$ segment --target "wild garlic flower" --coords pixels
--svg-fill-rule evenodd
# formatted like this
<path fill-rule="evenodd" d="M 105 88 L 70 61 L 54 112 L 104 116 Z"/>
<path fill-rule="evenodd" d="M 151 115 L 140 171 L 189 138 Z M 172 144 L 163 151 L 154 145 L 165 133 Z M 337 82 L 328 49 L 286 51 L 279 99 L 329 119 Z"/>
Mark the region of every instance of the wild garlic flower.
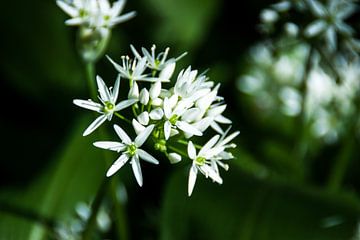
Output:
<path fill-rule="evenodd" d="M 211 160 L 212 158 L 222 152 L 225 149 L 222 147 L 214 147 L 215 143 L 219 140 L 219 135 L 216 135 L 207 142 L 201 149 L 197 154 L 196 149 L 192 141 L 189 141 L 187 150 L 189 158 L 192 160 L 192 165 L 190 169 L 188 183 L 188 195 L 191 196 L 196 180 L 198 171 L 200 171 L 206 178 L 210 177 L 214 181 L 222 185 L 222 179 L 217 171 L 212 167 Z"/>
<path fill-rule="evenodd" d="M 103 123 L 106 119 L 111 120 L 113 115 L 117 116 L 125 124 L 131 124 L 136 134 L 134 142 L 125 132 L 124 128 L 115 124 L 114 128 L 122 142 L 106 141 L 98 141 L 93 144 L 97 147 L 122 153 L 105 174 L 110 177 L 121 168 L 126 162 L 130 161 L 134 174 L 139 185 L 142 186 L 143 182 L 139 159 L 158 164 L 156 159 L 142 149 L 145 141 L 157 151 L 168 159 L 172 165 L 182 161 L 190 160 L 193 166 L 190 175 L 189 196 L 195 184 L 197 170 L 208 176 L 218 183 L 222 182 L 218 166 L 228 169 L 228 165 L 222 162 L 233 157 L 227 149 L 235 146 L 229 143 L 238 134 L 233 134 L 228 137 L 224 137 L 228 133 L 222 130 L 222 124 L 231 124 L 230 120 L 223 115 L 226 107 L 223 97 L 217 95 L 220 85 L 215 85 L 204 73 L 200 74 L 190 67 L 182 70 L 177 76 L 173 77 L 177 61 L 182 55 L 178 58 L 167 58 L 168 50 L 155 56 L 155 46 L 150 54 L 144 47 L 142 51 L 145 56 L 141 56 L 132 45 L 131 47 L 134 57 L 124 56 L 120 65 L 108 57 L 112 64 L 119 73 L 118 78 L 113 89 L 108 89 L 99 76 L 97 80 L 101 103 L 95 103 L 90 100 L 74 100 L 75 104 L 88 109 L 99 112 L 101 114 L 85 132 L 86 136 Z M 213 129 L 224 136 L 216 135 L 202 147 L 197 155 L 193 148 L 194 136 L 203 136 L 209 127 Z M 120 82 L 120 78 L 129 80 L 127 99 L 117 103 Z M 116 112 L 131 105 L 131 110 L 124 115 Z M 186 154 L 187 147 L 189 155 Z"/>
<path fill-rule="evenodd" d="M 123 9 L 126 2 L 125 0 L 119 0 L 113 3 L 111 7 L 108 0 L 75 0 L 71 1 L 57 0 L 56 2 L 59 7 L 72 18 L 65 21 L 66 24 L 72 26 L 80 26 L 88 28 L 111 28 L 115 25 L 127 21 L 135 16 L 135 12 L 133 11 L 123 15 L 120 15 Z"/>
<path fill-rule="evenodd" d="M 83 100 L 77 99 L 73 100 L 73 103 L 78 106 L 87 109 L 100 113 L 101 115 L 93 121 L 85 131 L 84 130 L 83 136 L 86 136 L 90 134 L 95 130 L 103 123 L 107 120 L 110 122 L 114 113 L 130 106 L 134 104 L 138 100 L 134 99 L 124 100 L 116 104 L 118 96 L 120 84 L 120 76 L 118 76 L 113 89 L 108 88 L 100 76 L 96 77 L 98 89 L 99 95 L 100 93 L 99 99 L 101 103 L 98 103 L 91 100 Z"/>
<path fill-rule="evenodd" d="M 134 46 L 130 45 L 132 51 L 135 57 L 139 60 L 146 56 L 147 61 L 147 64 L 148 68 L 159 71 L 163 70 L 163 69 L 171 64 L 172 66 L 177 61 L 179 60 L 187 54 L 187 52 L 184 53 L 179 56 L 180 57 L 167 59 L 170 48 L 166 48 L 165 51 L 160 53 L 156 56 L 155 52 L 156 48 L 156 45 L 152 45 L 151 49 L 151 53 L 150 55 L 149 51 L 144 48 L 141 49 L 143 54 L 143 56 L 141 56 Z"/>
<path fill-rule="evenodd" d="M 354 32 L 353 28 L 346 23 L 345 20 L 356 11 L 356 6 L 352 0 L 328 0 L 326 5 L 317 0 L 305 0 L 312 14 L 317 18 L 305 28 L 304 32 L 305 36 L 310 37 L 318 36 L 319 35 L 323 35 L 330 50 L 336 50 L 337 46 L 337 35 L 339 34 L 346 37 L 351 37 Z"/>
<path fill-rule="evenodd" d="M 125 131 L 119 126 L 115 124 L 114 127 L 115 131 L 121 140 L 121 142 L 106 141 L 102 141 L 94 142 L 94 146 L 101 148 L 118 152 L 123 152 L 120 156 L 112 165 L 107 171 L 106 176 L 109 177 L 116 173 L 129 159 L 132 166 L 133 172 L 138 183 L 141 187 L 143 184 L 143 180 L 141 168 L 139 158 L 154 164 L 159 164 L 158 160 L 145 151 L 140 148 L 145 142 L 148 138 L 154 129 L 154 125 L 151 125 L 145 128 L 141 133 L 137 135 L 134 141 L 132 141 Z"/>

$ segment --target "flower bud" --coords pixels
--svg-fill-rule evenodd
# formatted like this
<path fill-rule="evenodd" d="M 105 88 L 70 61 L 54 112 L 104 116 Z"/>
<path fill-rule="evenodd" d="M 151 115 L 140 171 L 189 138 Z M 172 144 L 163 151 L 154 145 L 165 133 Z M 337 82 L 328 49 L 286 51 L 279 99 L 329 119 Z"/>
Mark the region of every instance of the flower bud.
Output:
<path fill-rule="evenodd" d="M 145 88 L 143 88 L 140 92 L 139 99 L 140 103 L 144 105 L 147 105 L 149 101 L 149 93 L 147 89 Z"/>
<path fill-rule="evenodd" d="M 151 104 L 154 106 L 161 106 L 163 102 L 164 101 L 160 98 L 155 98 L 157 99 L 153 99 Z"/>
<path fill-rule="evenodd" d="M 159 77 L 162 80 L 170 80 L 171 77 L 175 69 L 176 64 L 174 63 L 176 62 L 172 62 L 167 64 L 166 65 L 162 71 L 160 72 Z"/>
<path fill-rule="evenodd" d="M 161 108 L 157 108 L 153 110 L 152 110 L 149 115 L 150 119 L 154 120 L 158 120 L 162 119 L 162 118 L 164 114 L 162 109 Z"/>
<path fill-rule="evenodd" d="M 151 99 L 155 99 L 158 98 L 159 94 L 160 95 L 162 85 L 161 87 L 161 81 L 155 81 L 157 82 L 153 83 L 149 91 L 150 93 L 150 97 Z"/>
<path fill-rule="evenodd" d="M 128 98 L 131 99 L 135 99 L 133 98 L 138 99 L 139 97 L 139 88 L 135 80 L 133 83 L 133 85 L 130 89 L 128 94 Z"/>
<path fill-rule="evenodd" d="M 145 127 L 139 123 L 136 119 L 133 119 L 132 122 L 133 127 L 137 135 L 138 135 L 143 131 L 145 130 Z"/>
<path fill-rule="evenodd" d="M 148 125 L 149 121 L 149 116 L 148 112 L 144 111 L 146 112 L 144 112 L 139 115 L 138 115 L 137 119 L 140 124 L 144 125 Z"/>
<path fill-rule="evenodd" d="M 175 164 L 181 161 L 182 160 L 181 155 L 180 155 L 176 153 L 170 153 L 168 156 L 169 160 L 171 164 Z"/>

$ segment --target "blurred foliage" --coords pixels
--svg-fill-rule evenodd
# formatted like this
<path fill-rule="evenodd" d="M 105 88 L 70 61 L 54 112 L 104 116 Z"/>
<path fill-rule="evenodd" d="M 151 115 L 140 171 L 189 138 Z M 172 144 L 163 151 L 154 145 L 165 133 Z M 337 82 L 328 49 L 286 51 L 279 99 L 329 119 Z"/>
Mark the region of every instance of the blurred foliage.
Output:
<path fill-rule="evenodd" d="M 339 142 L 321 148 L 312 158 L 317 160 L 304 164 L 309 178 L 301 179 L 302 165 L 296 161 L 293 151 L 293 138 L 297 130 L 296 122 L 283 116 L 267 119 L 259 119 L 259 110 L 251 104 L 248 96 L 239 92 L 236 87 L 238 77 L 246 67 L 244 54 L 259 38 L 256 28 L 259 11 L 269 3 L 262 0 L 237 2 L 212 0 L 190 1 L 128 1 L 128 8 L 138 11 L 138 17 L 114 30 L 108 54 L 115 57 L 129 53 L 129 44 L 148 47 L 155 43 L 161 48 L 169 45 L 172 49 L 170 55 L 174 56 L 185 51 L 190 52 L 179 64 L 190 63 L 201 71 L 210 66 L 209 77 L 222 83 L 220 91 L 228 104 L 228 116 L 235 121 L 233 128 L 241 130 L 229 172 L 224 173 L 224 184 L 220 186 L 200 179 L 192 197 L 186 197 L 188 166 L 185 162 L 172 172 L 168 164 L 162 162 L 159 167 L 144 165 L 144 186 L 140 189 L 127 179 L 131 173 L 130 168 L 124 168 L 110 182 L 124 181 L 126 187 L 118 204 L 111 207 L 113 220 L 107 238 L 116 239 L 128 228 L 128 239 L 235 239 L 246 240 L 281 239 L 351 240 L 360 239 L 358 218 L 360 213 L 359 186 L 359 154 L 356 149 L 360 141 L 351 133 Z M 0 84 L 3 90 L 1 100 L 5 105 L 0 127 L 3 139 L 0 166 L 0 239 L 56 239 L 56 234 L 50 230 L 72 219 L 78 202 L 91 202 L 104 181 L 105 170 L 109 163 L 103 153 L 92 146 L 93 141 L 98 140 L 98 136 L 82 138 L 81 133 L 93 117 L 90 113 L 81 113 L 70 103 L 75 96 L 88 96 L 83 66 L 76 52 L 75 31 L 64 25 L 65 15 L 59 10 L 54 1 L 39 1 L 4 1 L 1 17 Z M 340 168 L 346 173 L 337 191 L 327 191 L 326 184 L 329 175 Z M 107 60 L 100 60 L 97 71 L 105 79 L 111 79 L 116 75 Z M 350 159 L 349 163 L 340 162 L 335 169 L 331 170 L 337 159 Z M 267 75 L 274 69 L 270 63 Z"/>

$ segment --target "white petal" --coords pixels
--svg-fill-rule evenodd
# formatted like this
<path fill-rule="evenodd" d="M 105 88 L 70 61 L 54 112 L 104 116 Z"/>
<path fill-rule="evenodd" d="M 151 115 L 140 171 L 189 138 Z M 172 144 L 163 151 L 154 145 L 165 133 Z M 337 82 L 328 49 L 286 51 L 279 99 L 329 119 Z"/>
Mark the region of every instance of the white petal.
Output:
<path fill-rule="evenodd" d="M 120 102 L 115 106 L 114 111 L 119 111 L 128 107 L 132 105 L 138 101 L 137 99 L 128 99 L 130 100 L 125 100 Z"/>
<path fill-rule="evenodd" d="M 175 164 L 181 161 L 182 159 L 181 155 L 180 155 L 176 153 L 169 153 L 168 157 L 171 164 Z"/>
<path fill-rule="evenodd" d="M 59 7 L 66 13 L 72 17 L 74 17 L 78 16 L 78 10 L 75 8 L 71 6 L 62 0 L 57 0 L 56 2 Z"/>
<path fill-rule="evenodd" d="M 183 121 L 177 121 L 176 124 L 176 126 L 180 129 L 185 132 L 192 133 L 192 134 L 197 136 L 201 136 L 203 135 L 202 132 L 195 127 L 191 125 L 190 124 Z"/>
<path fill-rule="evenodd" d="M 111 26 L 124 22 L 131 19 L 132 18 L 136 16 L 136 12 L 135 11 L 131 11 L 133 12 L 130 12 L 115 18 L 111 21 Z"/>
<path fill-rule="evenodd" d="M 83 136 L 86 136 L 90 134 L 99 127 L 102 123 L 106 121 L 107 117 L 106 115 L 102 115 L 100 116 L 93 121 L 85 131 L 84 130 Z"/>
<path fill-rule="evenodd" d="M 112 165 L 108 170 L 106 174 L 107 177 L 110 177 L 111 176 L 116 172 L 127 162 L 129 158 L 127 154 L 122 154 Z"/>
<path fill-rule="evenodd" d="M 143 185 L 143 180 L 141 168 L 138 156 L 136 155 L 134 155 L 131 160 L 131 163 L 134 175 L 140 187 Z"/>
<path fill-rule="evenodd" d="M 197 170 L 196 166 L 192 165 L 189 172 L 188 187 L 188 196 L 191 196 L 192 192 L 193 191 L 197 176 L 197 174 L 198 170 Z"/>
<path fill-rule="evenodd" d="M 137 153 L 141 159 L 142 159 L 148 162 L 155 164 L 159 164 L 159 161 L 152 156 L 148 153 L 145 151 L 141 149 L 137 149 Z"/>
<path fill-rule="evenodd" d="M 152 100 L 151 105 L 155 106 L 159 106 L 157 107 L 162 106 L 163 102 L 164 101 L 160 98 L 156 98 Z"/>
<path fill-rule="evenodd" d="M 84 23 L 84 19 L 79 17 L 77 17 L 75 18 L 69 19 L 65 21 L 65 24 L 69 26 L 73 26 L 80 25 L 83 23 Z"/>
<path fill-rule="evenodd" d="M 166 96 L 163 103 L 163 105 L 164 113 L 167 119 L 168 117 L 168 119 L 171 118 L 171 114 L 172 114 L 169 100 Z"/>
<path fill-rule="evenodd" d="M 139 99 L 140 103 L 144 105 L 147 105 L 149 101 L 149 93 L 146 88 L 143 88 L 140 92 Z"/>
<path fill-rule="evenodd" d="M 156 99 L 160 95 L 161 89 L 162 86 L 161 81 L 156 81 L 156 82 L 152 84 L 150 89 L 149 91 L 151 100 L 152 99 Z"/>
<path fill-rule="evenodd" d="M 215 117 L 215 121 L 216 121 L 223 124 L 231 124 L 232 122 L 231 120 L 227 118 L 222 115 L 219 115 Z"/>
<path fill-rule="evenodd" d="M 130 138 L 123 129 L 119 126 L 115 124 L 114 125 L 114 129 L 115 131 L 122 141 L 124 143 L 128 145 L 132 142 Z"/>
<path fill-rule="evenodd" d="M 208 177 L 208 176 L 214 181 L 220 184 L 222 184 L 222 182 L 223 182 L 221 177 L 220 176 L 214 169 L 209 166 L 205 164 L 205 165 L 200 166 L 200 169 L 204 172 L 206 173 L 206 177 Z"/>
<path fill-rule="evenodd" d="M 118 74 L 118 76 L 114 85 L 114 87 L 112 91 L 112 102 L 114 102 L 114 104 L 117 100 L 119 91 L 120 83 L 120 74 Z"/>
<path fill-rule="evenodd" d="M 196 120 L 199 116 L 201 113 L 200 109 L 198 108 L 192 108 L 187 110 L 182 114 L 181 119 L 187 122 L 192 122 Z"/>
<path fill-rule="evenodd" d="M 169 105 L 170 109 L 173 109 L 176 105 L 178 101 L 178 99 L 179 97 L 175 94 L 173 95 L 169 98 Z"/>
<path fill-rule="evenodd" d="M 196 156 L 196 151 L 195 147 L 192 142 L 193 141 L 189 141 L 188 144 L 187 150 L 189 158 L 193 160 L 195 160 Z"/>
<path fill-rule="evenodd" d="M 165 121 L 164 126 L 164 131 L 165 139 L 168 140 L 170 136 L 171 128 L 171 123 L 169 121 Z"/>
<path fill-rule="evenodd" d="M 180 133 L 179 132 L 179 131 L 175 129 L 171 128 L 170 133 L 170 137 L 172 137 Z"/>
<path fill-rule="evenodd" d="M 199 153 L 199 156 L 203 156 L 203 154 L 210 150 L 216 143 L 219 140 L 220 136 L 221 135 L 216 135 L 210 139 L 202 148 Z"/>
<path fill-rule="evenodd" d="M 103 107 L 101 104 L 94 102 L 90 100 L 84 100 L 76 99 L 72 101 L 74 102 L 73 103 L 78 106 L 83 108 L 87 109 L 101 113 L 101 111 Z"/>
<path fill-rule="evenodd" d="M 96 76 L 96 78 L 98 89 L 100 96 L 103 101 L 110 101 L 111 103 L 111 96 L 109 90 L 103 80 L 100 76 Z"/>
<path fill-rule="evenodd" d="M 227 137 L 223 140 L 221 141 L 223 145 L 225 145 L 231 141 L 237 136 L 240 134 L 240 131 L 237 131 L 233 133 Z"/>
<path fill-rule="evenodd" d="M 152 132 L 154 128 L 154 125 L 152 124 L 145 128 L 146 129 L 142 132 L 136 137 L 134 142 L 138 148 L 139 147 L 142 146 L 144 142 L 145 142 Z"/>
<path fill-rule="evenodd" d="M 111 9 L 111 15 L 114 16 L 118 16 L 122 11 L 124 7 L 126 1 L 124 0 L 119 0 L 115 2 L 114 2 Z"/>
<path fill-rule="evenodd" d="M 131 43 L 130 47 L 134 55 L 137 59 L 141 59 L 142 58 L 133 45 Z"/>
<path fill-rule="evenodd" d="M 133 83 L 133 85 L 130 89 L 128 94 L 128 98 L 130 99 L 134 98 L 132 99 L 138 99 L 139 97 L 139 88 L 137 83 L 136 82 L 135 80 Z"/>
<path fill-rule="evenodd" d="M 125 145 L 119 142 L 109 141 L 96 141 L 98 142 L 94 142 L 93 145 L 99 148 L 115 151 L 119 152 L 124 150 L 126 147 Z"/>
<path fill-rule="evenodd" d="M 219 115 L 223 113 L 226 108 L 226 105 L 219 105 L 221 106 L 212 107 L 208 110 L 207 114 L 208 116 L 212 116 L 214 117 Z"/>
<path fill-rule="evenodd" d="M 138 135 L 143 131 L 145 130 L 145 127 L 139 123 L 136 119 L 133 119 L 132 122 L 133 127 L 137 135 Z"/>
<path fill-rule="evenodd" d="M 213 118 L 209 117 L 206 117 L 197 122 L 192 125 L 195 126 L 199 131 L 204 132 L 210 125 L 213 121 Z"/>
<path fill-rule="evenodd" d="M 99 7 L 101 11 L 102 12 L 107 13 L 110 9 L 110 5 L 108 0 L 99 0 L 101 1 L 97 1 Z"/>
<path fill-rule="evenodd" d="M 149 116 L 148 112 L 144 111 L 146 112 L 143 112 L 139 115 L 138 115 L 137 119 L 140 124 L 144 125 L 148 125 L 149 121 Z"/>
<path fill-rule="evenodd" d="M 222 129 L 219 124 L 214 121 L 213 120 L 210 125 L 212 129 L 213 129 L 218 133 L 223 134 L 224 132 Z"/>
<path fill-rule="evenodd" d="M 327 26 L 327 23 L 325 21 L 321 20 L 317 20 L 311 23 L 306 27 L 304 31 L 304 35 L 307 37 L 313 37 L 317 35 L 323 31 L 324 31 Z"/>
<path fill-rule="evenodd" d="M 159 77 L 160 79 L 164 79 L 165 80 L 170 79 L 175 69 L 175 64 L 176 66 L 175 62 L 170 63 L 166 64 L 165 68 L 160 72 Z"/>
<path fill-rule="evenodd" d="M 134 76 L 140 76 L 142 74 L 146 67 L 146 57 L 143 57 L 137 64 L 133 73 Z"/>
<path fill-rule="evenodd" d="M 149 114 L 150 119 L 154 120 L 158 120 L 162 119 L 162 118 L 164 114 L 162 109 L 160 108 L 155 108 L 157 109 L 153 109 Z"/>

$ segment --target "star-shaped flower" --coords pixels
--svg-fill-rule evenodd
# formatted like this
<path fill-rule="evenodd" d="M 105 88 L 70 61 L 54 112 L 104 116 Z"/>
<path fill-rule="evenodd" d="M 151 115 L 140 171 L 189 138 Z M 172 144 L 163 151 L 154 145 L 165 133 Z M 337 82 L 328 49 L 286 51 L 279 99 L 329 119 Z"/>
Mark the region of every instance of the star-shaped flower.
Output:
<path fill-rule="evenodd" d="M 108 170 L 106 174 L 107 178 L 111 176 L 119 170 L 129 159 L 132 166 L 133 172 L 138 183 L 141 187 L 143 184 L 143 180 L 142 173 L 139 160 L 140 158 L 146 161 L 155 164 L 159 164 L 158 160 L 145 151 L 140 148 L 151 134 L 154 128 L 154 124 L 147 127 L 139 134 L 137 136 L 133 142 L 123 129 L 119 126 L 115 124 L 114 128 L 117 134 L 121 140 L 121 142 L 105 141 L 99 141 L 94 143 L 94 146 L 101 148 L 118 152 L 123 152 L 120 156 L 112 165 Z"/>
<path fill-rule="evenodd" d="M 224 149 L 222 146 L 214 147 L 220 136 L 216 135 L 207 142 L 201 149 L 197 154 L 195 147 L 190 140 L 188 144 L 188 150 L 187 148 L 189 158 L 193 161 L 189 174 L 188 187 L 188 195 L 191 196 L 196 181 L 198 170 L 207 177 L 210 177 L 214 181 L 222 185 L 222 179 L 217 171 L 212 167 L 211 160 L 212 158 L 222 152 Z"/>
<path fill-rule="evenodd" d="M 77 99 L 73 100 L 73 103 L 78 106 L 84 108 L 100 113 L 101 115 L 93 121 L 85 131 L 84 130 L 83 136 L 89 135 L 91 133 L 107 120 L 111 121 L 112 117 L 114 113 L 130 106 L 134 104 L 138 100 L 132 99 L 122 101 L 117 104 L 116 103 L 118 96 L 119 89 L 120 83 L 120 76 L 118 76 L 113 89 L 108 88 L 100 76 L 96 77 L 98 89 L 99 95 L 100 93 L 99 99 L 101 102 L 101 104 L 90 100 L 83 100 Z"/>

